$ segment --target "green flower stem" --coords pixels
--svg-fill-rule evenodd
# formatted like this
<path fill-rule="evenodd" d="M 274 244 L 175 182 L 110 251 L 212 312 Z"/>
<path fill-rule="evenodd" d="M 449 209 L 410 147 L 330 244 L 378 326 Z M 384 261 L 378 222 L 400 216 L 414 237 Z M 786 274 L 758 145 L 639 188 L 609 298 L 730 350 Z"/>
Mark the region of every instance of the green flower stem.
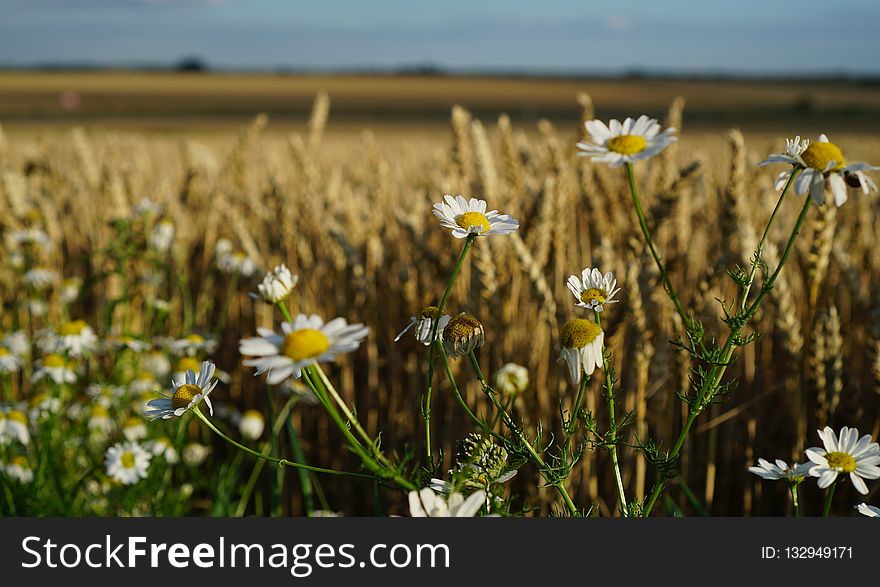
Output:
<path fill-rule="evenodd" d="M 285 300 L 279 300 L 277 304 L 283 316 L 287 322 L 293 322 L 293 319 L 289 310 L 287 307 Z"/>
<path fill-rule="evenodd" d="M 800 512 L 798 494 L 798 483 L 791 483 L 789 488 L 790 490 L 792 501 L 793 517 L 800 517 Z"/>
<path fill-rule="evenodd" d="M 743 290 L 740 306 L 740 311 L 745 310 L 749 293 L 754 281 L 760 262 L 768 235 L 780 208 L 787 194 L 795 179 L 801 170 L 796 167 L 792 172 L 772 212 L 767 225 L 764 230 L 756 252 L 756 257 L 752 264 L 746 285 Z"/>
<path fill-rule="evenodd" d="M 352 411 L 348 407 L 324 372 L 318 364 L 313 364 L 308 367 L 311 376 L 319 378 L 325 391 L 330 395 L 339 407 L 343 414 L 348 420 L 348 425 L 353 428 L 368 446 L 375 446 L 375 442 L 367 433 L 363 428 Z M 384 461 L 384 456 L 380 453 L 376 452 L 376 456 Z M 390 469 L 390 464 L 386 462 L 385 463 Z"/>
<path fill-rule="evenodd" d="M 744 313 L 740 314 L 736 325 L 731 330 L 720 352 L 720 361 L 713 366 L 703 384 L 697 393 L 696 401 L 689 411 L 685 423 L 679 436 L 669 455 L 669 460 L 675 460 L 679 455 L 682 446 L 696 418 L 714 397 L 731 358 L 742 328 L 748 323 L 757 311 L 763 299 L 770 291 L 778 278 L 794 247 L 795 240 L 804 223 L 811 204 L 811 198 L 806 196 L 804 204 L 793 228 L 777 268 L 771 276 L 767 279 L 753 302 Z M 666 482 L 662 480 L 655 484 L 650 497 L 643 511 L 645 518 L 649 515 Z"/>
<path fill-rule="evenodd" d="M 422 413 L 425 426 L 426 452 L 428 459 L 432 461 L 431 422 L 431 412 L 435 356 L 437 345 L 437 335 L 440 318 L 445 308 L 446 302 L 470 248 L 477 237 L 476 233 L 467 236 L 456 265 L 448 281 L 443 295 L 437 307 L 437 312 L 432 324 L 428 354 L 428 363 L 426 377 L 426 390 L 422 399 Z"/>
<path fill-rule="evenodd" d="M 485 433 L 497 437 L 498 435 L 484 421 L 474 414 L 465 401 L 462 396 L 452 373 L 447 354 L 442 345 L 439 345 L 440 354 L 450 385 L 459 404 L 474 423 Z"/>
<path fill-rule="evenodd" d="M 308 470 L 298 469 L 297 471 L 299 478 L 303 498 L 304 510 L 309 518 L 314 510 L 314 503 L 313 490 Z M 285 418 L 285 426 L 292 449 L 295 461 L 299 463 L 306 464 L 305 456 L 297 433 L 293 425 L 291 417 Z"/>
<path fill-rule="evenodd" d="M 609 366 L 609 359 L 606 347 L 603 343 L 602 349 L 603 369 L 606 379 L 606 385 L 607 399 L 609 414 L 609 438 L 610 436 L 609 448 L 621 510 L 623 517 L 627 517 L 627 503 L 619 463 L 617 447 L 617 428 L 615 412 L 615 405 L 613 389 L 613 382 Z M 600 313 L 594 311 L 595 320 L 597 325 L 601 328 L 601 317 Z"/>
<path fill-rule="evenodd" d="M 502 415 L 502 420 L 505 424 L 523 445 L 547 481 L 558 490 L 572 516 L 579 516 L 579 510 L 572 500 L 564 485 L 564 479 L 552 480 L 546 475 L 550 468 L 532 445 L 525 437 L 522 431 L 516 426 L 511 417 L 497 397 L 496 391 L 489 385 L 484 376 L 475 353 L 471 351 L 468 356 L 485 393 Z"/>
<path fill-rule="evenodd" d="M 830 485 L 827 491 L 824 505 L 823 510 L 823 517 L 828 518 L 830 511 L 834 495 L 838 482 L 836 481 Z"/>
<path fill-rule="evenodd" d="M 239 449 L 257 458 L 283 466 L 287 466 L 291 467 L 320 473 L 343 476 L 347 476 L 367 478 L 371 478 L 373 476 L 359 473 L 340 471 L 311 466 L 265 455 L 241 444 L 232 439 L 220 431 L 197 407 L 191 408 L 195 415 L 212 431 L 224 440 Z"/>

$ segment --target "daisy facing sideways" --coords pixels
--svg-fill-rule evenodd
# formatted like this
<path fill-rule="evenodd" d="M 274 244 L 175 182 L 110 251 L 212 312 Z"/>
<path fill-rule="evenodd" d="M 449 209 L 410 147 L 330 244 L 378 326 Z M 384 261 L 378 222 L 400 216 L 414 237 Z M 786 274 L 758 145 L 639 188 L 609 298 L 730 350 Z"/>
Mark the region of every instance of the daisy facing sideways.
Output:
<path fill-rule="evenodd" d="M 620 290 L 611 272 L 603 274 L 596 268 L 584 268 L 580 279 L 572 274 L 567 281 L 567 287 L 578 301 L 576 305 L 580 307 L 602 313 L 605 304 L 618 302 L 613 298 Z"/>
<path fill-rule="evenodd" d="M 454 197 L 450 195 L 444 195 L 444 202 L 434 204 L 433 214 L 440 219 L 440 224 L 444 227 L 452 230 L 452 235 L 456 238 L 463 238 L 473 235 L 484 236 L 510 234 L 519 228 L 519 222 L 507 215 L 500 214 L 497 210 L 486 211 L 487 207 L 486 201 L 475 198 L 466 199 L 460 195 Z"/>
<path fill-rule="evenodd" d="M 203 399 L 208 407 L 209 413 L 213 416 L 213 408 L 209 396 L 217 384 L 217 380 L 212 380 L 216 368 L 213 362 L 206 361 L 201 364 L 198 375 L 191 370 L 186 371 L 184 381 L 178 383 L 172 382 L 173 389 L 170 395 L 163 394 L 162 398 L 148 401 L 148 408 L 144 414 L 154 420 L 159 418 L 168 419 L 181 416 L 189 410 L 195 408 Z"/>
<path fill-rule="evenodd" d="M 659 153 L 677 140 L 675 128 L 669 128 L 660 133 L 661 127 L 657 120 L 642 114 L 638 119 L 626 118 L 622 123 L 614 118 L 608 125 L 598 119 L 585 122 L 585 127 L 589 137 L 589 142 L 585 141 L 577 143 L 578 155 L 591 157 L 594 162 L 606 163 L 611 167 L 617 167 L 650 158 Z"/>
<path fill-rule="evenodd" d="M 566 323 L 560 330 L 560 340 L 561 350 L 559 358 L 559 362 L 565 362 L 569 370 L 570 377 L 573 384 L 579 384 L 583 375 L 591 375 L 597 367 L 603 367 L 602 351 L 604 340 L 604 332 L 595 322 L 585 319 L 573 319 Z"/>
<path fill-rule="evenodd" d="M 749 471 L 765 480 L 785 480 L 791 483 L 798 483 L 808 476 L 813 465 L 812 463 L 794 464 L 790 467 L 784 460 L 777 459 L 772 463 L 762 458 L 758 458 L 758 466 L 749 467 Z"/>
<path fill-rule="evenodd" d="M 880 168 L 863 163 L 852 163 L 847 166 L 843 153 L 837 145 L 830 142 L 825 134 L 821 134 L 816 142 L 801 140 L 799 136 L 792 139 L 786 139 L 786 152 L 772 155 L 757 165 L 764 166 L 773 163 L 786 163 L 792 165 L 791 169 L 780 174 L 775 181 L 776 189 L 780 190 L 785 186 L 795 169 L 801 169 L 794 182 L 794 192 L 802 196 L 808 195 L 818 204 L 824 204 L 826 184 L 831 190 L 836 206 L 842 206 L 847 200 L 847 187 L 859 188 L 865 193 L 878 190 L 873 180 L 863 172 L 869 170 L 876 170 Z"/>
<path fill-rule="evenodd" d="M 267 383 L 274 385 L 278 384 L 292 376 L 299 378 L 303 369 L 312 364 L 335 361 L 336 355 L 356 350 L 370 330 L 361 323 L 348 324 L 344 318 L 336 318 L 326 323 L 319 316 L 298 314 L 292 322 L 281 323 L 282 334 L 276 334 L 272 329 L 258 328 L 259 337 L 241 339 L 239 348 L 240 353 L 248 358 L 243 361 L 243 365 L 256 367 L 256 376 L 267 372 Z"/>
<path fill-rule="evenodd" d="M 818 478 L 818 486 L 823 489 L 828 487 L 837 480 L 839 474 L 848 473 L 854 487 L 863 495 L 869 493 L 864 479 L 880 479 L 880 447 L 868 434 L 859 437 L 857 428 L 842 427 L 839 438 L 832 429 L 828 426 L 818 432 L 825 449 L 816 447 L 806 450 L 806 455 L 814 464 L 809 474 Z"/>

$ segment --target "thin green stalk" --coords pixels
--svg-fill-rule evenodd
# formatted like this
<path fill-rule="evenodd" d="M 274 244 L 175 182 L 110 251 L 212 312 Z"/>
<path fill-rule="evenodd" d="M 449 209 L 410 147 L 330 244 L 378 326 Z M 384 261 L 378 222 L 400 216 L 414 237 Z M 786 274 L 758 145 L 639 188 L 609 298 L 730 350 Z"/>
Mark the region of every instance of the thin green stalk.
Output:
<path fill-rule="evenodd" d="M 621 510 L 623 517 L 627 517 L 627 503 L 619 463 L 617 447 L 617 430 L 612 376 L 609 367 L 608 355 L 606 347 L 603 342 L 602 348 L 603 368 L 606 379 L 606 385 L 607 399 L 609 414 L 609 435 L 610 437 L 609 448 Z M 595 320 L 597 325 L 601 328 L 601 317 L 600 313 L 594 311 Z"/>
<path fill-rule="evenodd" d="M 538 466 L 548 483 L 555 487 L 562 497 L 571 515 L 578 516 L 579 512 L 577 507 L 572 500 L 564 485 L 564 479 L 551 480 L 546 476 L 549 468 L 544 460 L 526 438 L 521 430 L 515 424 L 497 397 L 496 391 L 489 385 L 484 376 L 475 353 L 471 350 L 469 357 L 478 379 L 482 386 L 485 393 L 502 415 L 502 419 L 505 424 L 523 445 L 533 460 Z"/>
<path fill-rule="evenodd" d="M 789 488 L 790 490 L 792 501 L 793 517 L 800 517 L 800 512 L 798 494 L 798 483 L 792 483 Z"/>
<path fill-rule="evenodd" d="M 299 468 L 298 473 L 303 498 L 303 502 L 306 515 L 310 517 L 314 509 L 314 501 L 312 487 L 308 471 Z M 304 463 L 306 462 L 304 453 L 296 431 L 293 425 L 291 417 L 287 417 L 285 421 L 285 425 L 294 456 L 295 461 L 299 463 Z"/>
<path fill-rule="evenodd" d="M 348 476 L 366 478 L 371 478 L 374 476 L 359 473 L 333 470 L 297 463 L 284 459 L 264 455 L 233 440 L 218 429 L 196 406 L 192 410 L 195 415 L 212 431 L 224 440 L 239 449 L 257 458 L 282 466 L 286 466 L 320 473 L 343 476 Z"/>
<path fill-rule="evenodd" d="M 283 300 L 279 300 L 277 304 L 283 316 L 287 322 L 293 322 L 292 316 L 289 310 L 286 305 L 286 302 Z"/>
<path fill-rule="evenodd" d="M 283 472 L 280 468 L 270 472 L 270 479 L 269 508 L 270 516 L 281 516 L 281 495 L 284 477 Z M 266 389 L 267 399 L 267 415 L 270 422 L 274 420 L 274 408 L 273 395 L 271 390 L 267 385 Z M 270 430 L 271 448 L 272 454 L 279 454 L 278 435 L 273 426 Z"/>
<path fill-rule="evenodd" d="M 464 400 L 460 392 L 451 370 L 447 353 L 441 344 L 439 348 L 442 361 L 444 365 L 448 380 L 455 396 L 459 404 L 472 421 L 485 433 L 497 436 L 492 429 L 485 422 L 475 415 Z"/>
<path fill-rule="evenodd" d="M 466 257 L 477 235 L 472 234 L 467 237 L 455 267 L 448 281 L 443 295 L 437 307 L 437 311 L 432 323 L 430 334 L 430 343 L 428 353 L 428 363 L 426 377 L 426 390 L 422 400 L 422 414 L 425 425 L 426 453 L 429 461 L 432 461 L 431 420 L 431 412 L 435 354 L 437 346 L 437 335 L 440 318 L 445 308 L 446 302 Z"/>
<path fill-rule="evenodd" d="M 828 517 L 830 512 L 831 507 L 834 494 L 838 483 L 836 481 L 830 485 L 827 491 L 826 497 L 823 509 L 823 517 Z"/>

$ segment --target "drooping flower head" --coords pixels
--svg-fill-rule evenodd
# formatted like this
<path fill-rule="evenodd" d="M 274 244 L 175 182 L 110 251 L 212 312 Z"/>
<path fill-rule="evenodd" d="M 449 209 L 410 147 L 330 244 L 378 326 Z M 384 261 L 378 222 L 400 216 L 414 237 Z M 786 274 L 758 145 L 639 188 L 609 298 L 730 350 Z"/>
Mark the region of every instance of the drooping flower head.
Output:
<path fill-rule="evenodd" d="M 810 471 L 813 466 L 813 463 L 794 464 L 790 467 L 786 462 L 777 458 L 774 464 L 762 458 L 758 458 L 758 466 L 749 467 L 749 471 L 758 476 L 766 480 L 785 480 L 791 483 L 799 483 L 806 477 L 810 475 Z"/>
<path fill-rule="evenodd" d="M 495 389 L 499 392 L 506 395 L 514 396 L 524 392 L 528 388 L 529 382 L 529 375 L 528 370 L 524 366 L 514 363 L 507 363 L 498 370 L 495 375 Z"/>
<path fill-rule="evenodd" d="M 497 210 L 486 211 L 487 207 L 486 201 L 475 198 L 466 199 L 460 195 L 454 197 L 450 195 L 444 195 L 444 202 L 434 204 L 433 214 L 440 219 L 441 226 L 452 230 L 452 235 L 456 238 L 464 238 L 470 235 L 486 236 L 499 234 L 500 235 L 512 233 L 519 227 L 519 222 L 507 215 L 500 214 Z"/>
<path fill-rule="evenodd" d="M 583 375 L 591 375 L 597 367 L 603 367 L 602 349 L 604 341 L 604 332 L 595 322 L 585 319 L 574 319 L 567 322 L 560 330 L 560 342 L 561 348 L 559 360 L 567 364 L 571 381 L 575 384 L 579 384 Z"/>
<path fill-rule="evenodd" d="M 567 286 L 576 299 L 576 306 L 602 313 L 605 304 L 618 302 L 614 298 L 620 290 L 611 272 L 603 274 L 596 268 L 584 268 L 580 279 L 572 274 L 567 281 Z"/>
<path fill-rule="evenodd" d="M 460 313 L 448 321 L 443 331 L 443 343 L 449 358 L 458 358 L 467 354 L 485 344 L 485 332 L 482 323 L 473 315 L 466 313 Z"/>
<path fill-rule="evenodd" d="M 598 119 L 585 122 L 585 127 L 589 137 L 589 142 L 579 142 L 577 146 L 579 150 L 578 155 L 591 157 L 594 162 L 606 163 L 611 167 L 619 167 L 626 163 L 647 159 L 659 153 L 677 140 L 674 128 L 668 128 L 661 133 L 658 121 L 642 114 L 638 119 L 626 118 L 622 123 L 614 118 L 608 125 Z"/>
<path fill-rule="evenodd" d="M 817 432 L 823 442 L 824 448 L 813 447 L 806 450 L 806 455 L 814 464 L 810 471 L 811 475 L 818 478 L 818 486 L 823 489 L 835 482 L 840 474 L 848 474 L 856 490 L 863 494 L 869 493 L 864 479 L 880 479 L 880 446 L 867 434 L 860 437 L 857 429 L 846 427 L 841 428 L 839 438 L 831 428 L 827 427 Z"/>
<path fill-rule="evenodd" d="M 397 335 L 394 341 L 397 342 L 403 337 L 406 332 L 415 327 L 415 337 L 421 343 L 427 346 L 431 344 L 431 333 L 434 327 L 434 322 L 437 318 L 438 310 L 437 306 L 428 306 L 421 311 L 418 315 L 411 316 L 409 324 Z M 437 335 L 441 337 L 444 329 L 450 318 L 448 314 L 442 314 L 439 319 L 439 323 L 437 326 Z"/>

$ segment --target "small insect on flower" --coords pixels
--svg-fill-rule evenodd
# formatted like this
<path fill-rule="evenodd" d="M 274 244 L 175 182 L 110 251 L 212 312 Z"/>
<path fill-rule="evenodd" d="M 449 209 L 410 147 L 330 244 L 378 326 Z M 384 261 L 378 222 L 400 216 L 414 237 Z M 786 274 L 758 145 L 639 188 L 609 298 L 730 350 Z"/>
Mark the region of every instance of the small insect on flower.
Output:
<path fill-rule="evenodd" d="M 857 507 L 858 512 L 865 516 L 869 517 L 880 518 L 880 508 L 863 503 L 860 503 Z"/>
<path fill-rule="evenodd" d="M 577 301 L 576 305 L 580 307 L 602 313 L 605 304 L 618 302 L 614 298 L 620 290 L 617 286 L 617 281 L 609 271 L 603 275 L 597 268 L 584 268 L 580 279 L 572 274 L 567 281 L 567 286 Z"/>
<path fill-rule="evenodd" d="M 123 485 L 130 485 L 136 483 L 140 480 L 146 478 L 152 454 L 147 451 L 136 442 L 128 442 L 118 443 L 108 448 L 105 454 L 105 463 L 107 475 Z"/>
<path fill-rule="evenodd" d="M 595 162 L 606 163 L 611 167 L 619 167 L 626 163 L 647 159 L 659 153 L 677 140 L 675 128 L 669 128 L 660 133 L 660 123 L 644 114 L 637 119 L 626 118 L 623 123 L 613 118 L 608 125 L 598 119 L 585 122 L 585 127 L 589 137 L 589 142 L 577 142 L 578 155 L 591 157 Z"/>
<path fill-rule="evenodd" d="M 22 361 L 14 354 L 10 350 L 3 346 L 0 346 L 0 374 L 7 374 L 16 373 L 21 369 Z"/>
<path fill-rule="evenodd" d="M 144 414 L 154 420 L 159 418 L 168 419 L 181 416 L 188 411 L 196 407 L 203 399 L 208 407 L 209 411 L 213 416 L 213 408 L 209 396 L 217 384 L 217 380 L 211 381 L 216 368 L 213 362 L 204 361 L 197 375 L 192 369 L 186 371 L 184 380 L 179 383 L 172 382 L 171 395 L 161 394 L 163 398 L 151 400 L 148 404 L 149 408 Z"/>
<path fill-rule="evenodd" d="M 31 483 L 34 478 L 33 471 L 26 457 L 22 456 L 15 456 L 6 464 L 0 463 L 0 470 L 13 479 L 23 484 Z"/>
<path fill-rule="evenodd" d="M 485 344 L 485 333 L 483 325 L 475 316 L 462 312 L 448 321 L 443 331 L 443 345 L 450 358 L 457 358 L 466 355 Z"/>
<path fill-rule="evenodd" d="M 434 320 L 437 318 L 438 310 L 437 306 L 428 306 L 421 311 L 418 315 L 411 316 L 409 324 L 397 335 L 394 341 L 397 342 L 403 337 L 406 332 L 415 327 L 414 333 L 417 340 L 426 346 L 431 344 L 431 335 L 434 325 Z M 440 316 L 437 328 L 437 335 L 442 336 L 443 330 L 450 319 L 450 315 L 444 314 Z"/>
<path fill-rule="evenodd" d="M 560 342 L 561 348 L 559 361 L 567 364 L 572 383 L 579 384 L 583 375 L 591 375 L 597 367 L 603 367 L 602 349 L 604 342 L 604 332 L 595 322 L 585 319 L 574 319 L 567 322 L 560 330 Z"/>
<path fill-rule="evenodd" d="M 852 163 L 847 166 L 843 153 L 837 145 L 830 142 L 825 134 L 821 134 L 816 142 L 811 143 L 798 137 L 786 140 L 786 152 L 773 154 L 757 165 L 763 166 L 775 163 L 785 163 L 791 165 L 792 169 L 782 172 L 775 180 L 776 189 L 781 191 L 796 168 L 801 170 L 794 182 L 794 192 L 802 196 L 809 194 L 813 201 L 820 205 L 824 203 L 826 186 L 831 189 L 836 206 L 841 206 L 848 200 L 847 187 L 859 188 L 866 194 L 870 191 L 877 191 L 877 187 L 873 180 L 863 172 L 870 170 L 876 170 L 880 168 L 863 163 Z"/>
<path fill-rule="evenodd" d="M 238 423 L 239 430 L 243 438 L 250 440 L 256 440 L 260 438 L 264 430 L 265 424 L 265 420 L 260 412 L 256 410 L 251 409 L 245 411 L 241 416 Z"/>
<path fill-rule="evenodd" d="M 4 409 L 0 408 L 0 446 L 6 445 L 10 440 L 14 440 L 26 446 L 30 443 L 30 433 L 28 427 L 28 417 L 23 411 L 16 409 Z"/>
<path fill-rule="evenodd" d="M 766 480 L 785 480 L 791 483 L 798 483 L 808 476 L 813 465 L 812 463 L 794 464 L 790 467 L 784 460 L 776 459 L 775 464 L 768 461 L 762 458 L 758 458 L 758 466 L 749 467 L 750 472 Z"/>
<path fill-rule="evenodd" d="M 408 495 L 411 517 L 473 517 L 478 513 L 485 502 L 486 498 L 485 492 L 481 490 L 476 491 L 465 499 L 461 493 L 453 493 L 447 498 L 426 487 L 417 492 L 412 490 Z"/>
<path fill-rule="evenodd" d="M 509 396 L 514 396 L 523 392 L 528 388 L 529 382 L 529 376 L 527 368 L 512 362 L 504 365 L 495 373 L 495 389 L 500 393 Z"/>
<path fill-rule="evenodd" d="M 38 382 L 48 377 L 57 384 L 70 383 L 76 381 L 76 374 L 64 357 L 58 354 L 53 353 L 45 356 L 37 362 L 37 369 L 34 373 L 32 378 L 34 382 Z"/>
<path fill-rule="evenodd" d="M 267 373 L 267 382 L 275 386 L 291 376 L 299 378 L 303 369 L 312 364 L 335 361 L 336 355 L 356 350 L 370 330 L 361 323 L 348 324 L 344 318 L 337 318 L 325 323 L 319 316 L 298 314 L 292 323 L 286 322 L 281 323 L 282 334 L 276 334 L 272 329 L 258 328 L 259 337 L 241 339 L 239 347 L 240 353 L 248 358 L 242 362 L 247 366 L 256 367 L 255 375 Z"/>
<path fill-rule="evenodd" d="M 839 438 L 831 428 L 827 427 L 817 432 L 823 442 L 824 448 L 813 447 L 806 450 L 806 455 L 814 465 L 810 471 L 811 476 L 818 477 L 818 486 L 823 489 L 828 487 L 837 480 L 839 474 L 848 473 L 854 487 L 863 495 L 869 493 L 864 479 L 880 479 L 880 446 L 874 442 L 869 434 L 859 437 L 857 429 L 846 427 L 841 429 Z"/>
<path fill-rule="evenodd" d="M 452 230 L 452 235 L 456 238 L 464 238 L 470 235 L 484 236 L 497 234 L 502 235 L 511 233 L 518 229 L 519 222 L 507 215 L 499 214 L 497 210 L 486 212 L 487 206 L 486 201 L 475 198 L 466 199 L 460 195 L 454 197 L 450 195 L 444 195 L 444 202 L 434 204 L 433 214 L 439 219 L 442 226 Z"/>
<path fill-rule="evenodd" d="M 267 273 L 262 282 L 257 286 L 258 292 L 258 297 L 270 304 L 276 304 L 287 299 L 298 282 L 299 277 L 292 274 L 285 264 L 281 264 L 276 266 L 273 270 Z"/>

